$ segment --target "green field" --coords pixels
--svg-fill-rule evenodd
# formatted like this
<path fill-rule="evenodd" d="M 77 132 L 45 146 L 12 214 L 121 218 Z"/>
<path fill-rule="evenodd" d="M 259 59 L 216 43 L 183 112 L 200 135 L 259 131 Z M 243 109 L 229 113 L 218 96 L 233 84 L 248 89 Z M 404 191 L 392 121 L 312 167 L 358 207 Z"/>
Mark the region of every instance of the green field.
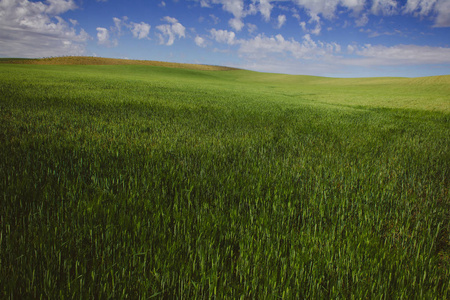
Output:
<path fill-rule="evenodd" d="M 243 70 L 208 71 L 137 65 L 76 66 L 0 64 L 0 298 L 100 298 L 155 298 L 368 299 L 450 299 L 450 77 L 337 79 L 257 73 Z"/>

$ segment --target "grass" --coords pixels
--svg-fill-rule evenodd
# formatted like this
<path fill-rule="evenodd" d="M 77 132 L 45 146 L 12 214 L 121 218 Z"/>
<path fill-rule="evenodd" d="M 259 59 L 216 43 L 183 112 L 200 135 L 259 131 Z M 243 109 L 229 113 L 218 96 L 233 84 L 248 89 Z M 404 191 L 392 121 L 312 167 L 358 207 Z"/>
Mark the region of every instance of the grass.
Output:
<path fill-rule="evenodd" d="M 410 79 L 397 78 L 337 79 L 267 74 L 238 70 L 224 72 L 136 65 L 92 65 L 76 66 L 3 64 L 0 70 L 0 298 L 201 298 L 406 298 L 447 299 L 450 295 L 450 200 L 449 195 L 450 145 L 448 76 Z"/>
<path fill-rule="evenodd" d="M 228 67 L 196 64 L 192 64 L 174 63 L 157 61 L 139 60 L 120 59 L 96 57 L 72 56 L 66 56 L 64 57 L 53 57 L 37 59 L 9 58 L 0 58 L 0 63 L 11 64 L 21 64 L 44 65 L 139 65 L 165 67 L 197 70 L 216 71 L 220 71 L 237 70 L 237 69 Z"/>

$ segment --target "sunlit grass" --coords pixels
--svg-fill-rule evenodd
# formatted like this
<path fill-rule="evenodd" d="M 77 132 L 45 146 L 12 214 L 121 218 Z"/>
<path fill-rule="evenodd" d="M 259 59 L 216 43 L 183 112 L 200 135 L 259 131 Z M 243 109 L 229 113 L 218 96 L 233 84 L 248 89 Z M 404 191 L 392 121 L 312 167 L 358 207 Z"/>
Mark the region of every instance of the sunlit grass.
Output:
<path fill-rule="evenodd" d="M 56 66 L 0 65 L 0 298 L 118 298 L 181 297 L 326 299 L 331 298 L 398 298 L 447 299 L 450 291 L 449 205 L 450 137 L 447 77 L 431 79 L 333 79 L 313 77 L 298 77 L 242 71 L 221 72 L 141 66 Z"/>

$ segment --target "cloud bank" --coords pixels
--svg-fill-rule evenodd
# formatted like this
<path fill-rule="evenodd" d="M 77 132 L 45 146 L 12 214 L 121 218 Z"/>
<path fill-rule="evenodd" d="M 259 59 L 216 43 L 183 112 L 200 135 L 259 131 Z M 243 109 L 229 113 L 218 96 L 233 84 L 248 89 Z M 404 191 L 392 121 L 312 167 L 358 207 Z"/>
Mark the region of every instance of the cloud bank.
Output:
<path fill-rule="evenodd" d="M 266 22 L 270 22 L 272 12 L 275 7 L 290 3 L 296 7 L 296 9 L 304 11 L 308 16 L 310 20 L 302 21 L 301 26 L 310 33 L 318 35 L 322 29 L 322 20 L 325 19 L 329 20 L 338 19 L 341 13 L 346 13 L 353 17 L 358 26 L 364 26 L 367 22 L 369 15 L 383 16 L 406 15 L 412 15 L 419 18 L 427 18 L 432 20 L 435 27 L 450 27 L 450 0 L 408 0 L 405 2 L 400 2 L 396 0 L 253 0 L 249 1 L 239 0 L 192 0 L 200 3 L 201 7 L 206 7 L 210 8 L 216 5 L 232 15 L 229 21 L 229 26 L 236 31 L 240 31 L 244 25 L 244 20 L 246 16 L 251 15 L 260 14 Z M 279 29 L 285 22 L 278 15 L 278 25 Z M 298 12 L 294 12 L 293 16 L 299 18 Z"/>
<path fill-rule="evenodd" d="M 179 23 L 177 19 L 167 16 L 163 18 L 163 21 L 165 21 L 170 24 L 168 24 L 160 25 L 156 27 L 161 33 L 157 34 L 160 40 L 160 44 L 164 44 L 168 46 L 174 45 L 173 44 L 176 38 L 184 38 L 185 36 L 185 32 L 186 28 L 180 23 Z"/>
<path fill-rule="evenodd" d="M 33 2 L 26 0 L 19 0 L 15 1 L 7 0 L 0 0 L 0 55 L 8 57 L 12 55 L 19 57 L 35 57 L 69 55 L 81 55 L 85 53 L 86 43 L 90 37 L 84 29 L 77 29 L 77 20 L 71 20 L 67 21 L 58 15 L 77 8 L 73 0 L 53 0 Z"/>

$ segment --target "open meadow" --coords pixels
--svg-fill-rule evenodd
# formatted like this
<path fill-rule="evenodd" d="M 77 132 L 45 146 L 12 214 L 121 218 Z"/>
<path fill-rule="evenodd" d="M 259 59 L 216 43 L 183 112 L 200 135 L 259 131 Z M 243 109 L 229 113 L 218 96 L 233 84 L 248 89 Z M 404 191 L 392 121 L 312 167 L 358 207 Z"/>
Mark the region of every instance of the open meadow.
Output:
<path fill-rule="evenodd" d="M 370 78 L 344 79 L 259 73 L 245 70 L 136 64 L 54 65 L 18 63 L 8 64 L 0 64 L 0 298 L 100 298 L 155 298 L 368 299 L 450 299 L 450 76 L 419 78 Z"/>

